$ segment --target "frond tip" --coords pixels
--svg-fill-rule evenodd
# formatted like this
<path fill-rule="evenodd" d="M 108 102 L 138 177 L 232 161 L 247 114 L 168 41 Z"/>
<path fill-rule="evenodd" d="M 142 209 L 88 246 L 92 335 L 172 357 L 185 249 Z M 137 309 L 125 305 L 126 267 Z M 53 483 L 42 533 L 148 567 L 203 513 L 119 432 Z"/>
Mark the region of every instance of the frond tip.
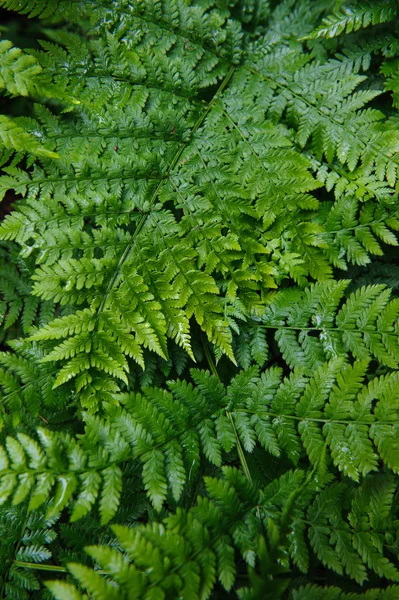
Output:
<path fill-rule="evenodd" d="M 350 33 L 369 26 L 392 21 L 397 15 L 397 3 L 393 1 L 380 0 L 376 2 L 364 1 L 355 3 L 354 6 L 344 6 L 337 12 L 323 19 L 323 24 L 318 27 L 313 33 L 303 39 L 329 38 L 333 38 L 338 36 L 345 32 Z"/>

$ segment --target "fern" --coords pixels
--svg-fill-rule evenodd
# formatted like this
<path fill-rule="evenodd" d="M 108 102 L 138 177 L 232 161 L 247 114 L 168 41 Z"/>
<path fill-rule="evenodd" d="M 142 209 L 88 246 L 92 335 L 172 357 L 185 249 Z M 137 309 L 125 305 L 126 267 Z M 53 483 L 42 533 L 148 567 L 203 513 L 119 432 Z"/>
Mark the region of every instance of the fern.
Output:
<path fill-rule="evenodd" d="M 393 104 L 396 107 L 398 107 L 399 101 L 399 77 L 398 68 L 399 64 L 396 58 L 395 60 L 387 62 L 380 68 L 385 77 L 387 78 L 385 84 L 385 89 L 392 92 Z"/>
<path fill-rule="evenodd" d="M 293 600 L 316 600 L 327 597 L 330 600 L 355 600 L 358 598 L 363 598 L 366 600 L 392 600 L 397 596 L 398 592 L 397 586 L 391 586 L 384 590 L 378 589 L 370 590 L 363 595 L 361 595 L 350 593 L 344 594 L 339 588 L 335 587 L 322 588 L 320 587 L 308 585 L 300 589 L 292 595 Z"/>
<path fill-rule="evenodd" d="M 266 488 L 258 496 L 241 474 L 226 467 L 223 480 L 208 478 L 206 482 L 209 499 L 198 499 L 198 503 L 190 512 L 180 511 L 170 516 L 162 523 L 128 529 L 118 526 L 113 527 L 123 552 L 105 547 L 91 547 L 86 550 L 110 579 L 106 579 L 91 569 L 78 564 L 68 566 L 82 588 L 100 598 L 127 597 L 133 586 L 137 598 L 144 598 L 149 591 L 156 597 L 189 595 L 193 598 L 209 597 L 217 579 L 226 590 L 231 589 L 235 578 L 234 552 L 238 551 L 249 566 L 253 567 L 258 542 L 262 543 L 262 530 L 266 529 L 268 536 L 265 552 L 269 565 L 267 591 L 284 589 L 283 578 L 290 560 L 285 556 L 283 567 L 273 563 L 270 552 L 277 558 L 284 533 L 287 509 L 292 507 L 281 501 L 281 496 L 288 493 L 301 503 L 301 483 L 305 479 L 300 471 L 290 473 Z M 345 492 L 334 484 L 315 496 L 308 510 L 309 536 L 319 558 L 340 574 L 344 567 L 351 578 L 363 581 L 367 575 L 360 556 L 366 557 L 369 568 L 394 580 L 398 580 L 399 573 L 374 545 L 372 539 L 380 536 L 372 529 L 358 534 L 356 522 L 346 523 L 333 507 L 335 499 Z M 84 598 L 74 586 L 54 581 L 48 584 L 57 599 L 69 597 Z M 295 526 L 299 532 L 304 529 L 300 518 L 293 517 Z M 174 576 L 166 577 L 165 564 L 169 564 Z M 365 506 L 365 514 L 372 514 L 373 508 Z M 354 545 L 359 554 L 351 546 L 351 537 L 355 540 Z M 327 524 L 326 513 L 331 521 L 330 530 Z M 331 536 L 332 543 L 328 546 L 327 535 Z M 300 590 L 291 597 L 300 597 Z M 353 499 L 352 506 L 356 506 L 357 497 Z M 146 571 L 151 564 L 150 572 Z"/>
<path fill-rule="evenodd" d="M 350 33 L 369 26 L 391 21 L 397 16 L 397 6 L 394 2 L 379 1 L 381 2 L 360 2 L 356 5 L 352 7 L 342 7 L 339 11 L 323 20 L 323 24 L 313 32 L 309 38 L 323 37 L 332 38 L 344 33 L 342 32 Z"/>
<path fill-rule="evenodd" d="M 6 90 L 9 94 L 26 96 L 34 85 L 34 79 L 41 71 L 41 67 L 33 57 L 23 53 L 19 48 L 13 47 L 11 42 L 3 39 L 0 43 L 0 89 Z M 2 119 L 6 120 L 3 115 Z"/>
<path fill-rule="evenodd" d="M 34 571 L 24 568 L 24 563 L 28 566 L 33 563 L 38 565 L 47 561 L 51 558 L 51 552 L 47 547 L 55 540 L 56 534 L 52 527 L 56 521 L 46 520 L 41 513 L 27 515 L 26 505 L 5 509 L 0 516 L 0 530 L 2 538 L 1 555 L 2 560 L 0 574 L 1 596 L 12 599 L 29 598 L 29 592 L 40 589 L 39 579 Z"/>
<path fill-rule="evenodd" d="M 86 430 L 77 440 L 68 435 L 55 435 L 42 428 L 38 430 L 38 441 L 19 432 L 17 438 L 9 437 L 1 451 L 2 463 L 0 474 L 3 501 L 12 496 L 16 504 L 26 499 L 21 493 L 21 485 L 27 495 L 31 489 L 30 510 L 52 498 L 46 515 L 51 518 L 76 498 L 71 519 L 77 520 L 89 512 L 98 497 L 102 522 L 108 522 L 117 511 L 122 485 L 122 465 L 127 461 L 135 461 L 142 466 L 141 477 L 143 487 L 155 509 L 159 511 L 168 498 L 179 502 L 190 479 L 201 468 L 202 460 L 219 467 L 229 461 L 234 450 L 252 453 L 257 445 L 273 456 L 278 457 L 283 453 L 296 465 L 304 454 L 320 473 L 326 473 L 331 463 L 354 481 L 377 469 L 379 459 L 396 474 L 399 470 L 399 455 L 396 441 L 398 408 L 394 402 L 393 391 L 398 384 L 396 373 L 374 379 L 365 387 L 363 380 L 367 372 L 367 362 L 346 365 L 342 359 L 336 359 L 318 369 L 313 378 L 307 378 L 298 371 L 282 381 L 280 369 L 270 369 L 259 378 L 254 368 L 235 376 L 227 390 L 215 376 L 205 372 L 191 371 L 197 388 L 178 381 L 169 383 L 171 392 L 149 387 L 144 394 L 119 399 L 127 408 L 119 409 L 112 402 L 106 409 L 106 420 L 85 414 Z"/>
<path fill-rule="evenodd" d="M 346 301 L 339 307 L 349 280 L 342 280 L 309 286 L 304 290 L 286 290 L 278 292 L 262 318 L 262 326 L 277 330 L 275 338 L 287 363 L 311 371 L 326 359 L 349 354 L 359 360 L 375 358 L 383 364 L 395 369 L 398 365 L 397 343 L 397 320 L 399 312 L 399 306 L 397 298 L 390 300 L 391 290 L 383 285 L 366 286 L 349 295 Z"/>
<path fill-rule="evenodd" d="M 29 261 L 29 249 L 23 258 L 17 256 L 17 248 L 14 246 L 0 248 L 3 269 L 2 274 L 2 279 L 0 285 L 1 297 L 0 304 L 2 333 L 2 337 L 11 337 L 9 331 L 12 327 L 16 328 L 22 327 L 22 332 L 27 333 L 34 323 L 44 323 L 52 318 L 54 314 L 54 304 L 51 302 L 40 302 L 39 299 L 32 296 L 31 291 L 32 287 L 30 282 L 31 272 Z M 17 335 L 21 332 L 17 329 Z"/>
<path fill-rule="evenodd" d="M 289 600 L 336 599 L 393 600 L 399 596 L 398 490 L 399 354 L 397 259 L 399 138 L 397 125 L 399 38 L 397 3 L 392 0 L 347 2 L 328 0 L 144 0 L 135 4 L 126 0 L 0 0 L 1 11 L 20 25 L 1 26 L 0 55 L 0 93 L 4 101 L 0 121 L 0 196 L 5 203 L 0 216 L 0 538 L 0 597 L 67 600 L 96 598 Z M 31 36 L 20 34 L 32 18 Z"/>

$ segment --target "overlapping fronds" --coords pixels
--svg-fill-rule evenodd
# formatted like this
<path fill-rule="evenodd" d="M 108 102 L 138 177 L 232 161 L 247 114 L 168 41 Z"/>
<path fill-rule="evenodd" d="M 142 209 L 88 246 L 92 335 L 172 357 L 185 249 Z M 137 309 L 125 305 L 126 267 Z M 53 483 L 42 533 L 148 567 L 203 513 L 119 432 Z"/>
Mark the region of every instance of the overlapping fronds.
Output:
<path fill-rule="evenodd" d="M 350 280 L 343 280 L 314 284 L 303 290 L 289 289 L 278 292 L 257 326 L 276 330 L 275 337 L 285 361 L 292 367 L 299 367 L 309 373 L 328 358 L 348 355 L 360 360 L 369 360 L 373 357 L 382 364 L 394 369 L 398 368 L 399 352 L 398 326 L 399 302 L 397 298 L 391 299 L 391 289 L 381 284 L 361 287 L 344 299 L 345 290 Z"/>
<path fill-rule="evenodd" d="M 4 115 L 0 115 L 0 197 L 5 201 L 0 216 L 0 537 L 8 537 L 0 552 L 0 597 L 72 600 L 138 598 L 160 600 L 238 597 L 242 600 L 393 600 L 399 596 L 398 490 L 399 464 L 399 311 L 397 263 L 399 136 L 398 105 L 399 17 L 397 1 L 263 0 L 0 0 L 16 21 L 1 26 L 0 63 L 0 91 Z M 22 32 L 29 17 L 42 38 L 30 50 Z M 46 571 L 54 571 L 60 579 L 46 584 Z"/>
<path fill-rule="evenodd" d="M 30 598 L 32 593 L 42 587 L 35 572 L 24 567 L 24 564 L 34 564 L 39 565 L 51 559 L 52 554 L 48 547 L 56 539 L 56 534 L 53 528 L 56 520 L 45 519 L 43 514 L 37 513 L 27 514 L 26 505 L 19 506 L 0 510 L 0 533 L 2 542 L 0 548 L 0 593 L 2 597 L 12 600 L 20 599 L 24 600 Z"/>
<path fill-rule="evenodd" d="M 252 453 L 257 445 L 273 456 L 286 455 L 296 466 L 304 456 L 325 476 L 334 466 L 355 481 L 378 469 L 379 460 L 395 473 L 399 473 L 399 451 L 397 441 L 399 422 L 398 373 L 394 373 L 376 378 L 366 385 L 367 361 L 357 362 L 352 366 L 337 358 L 319 368 L 311 379 L 298 371 L 283 380 L 281 369 L 270 369 L 259 377 L 255 367 L 238 375 L 226 389 L 216 377 L 201 371 L 192 370 L 195 387 L 183 381 L 169 382 L 170 391 L 148 388 L 144 394 L 128 395 L 118 398 L 123 408 L 111 403 L 105 407 L 106 419 L 86 414 L 86 433 L 77 439 L 69 435 L 55 434 L 43 428 L 38 429 L 38 441 L 21 433 L 7 439 L 1 453 L 0 488 L 3 501 L 12 496 L 15 503 L 21 502 L 30 494 L 30 509 L 34 509 L 51 499 L 47 515 L 52 518 L 75 498 L 71 520 L 79 519 L 90 511 L 98 497 L 102 522 L 108 522 L 117 511 L 121 494 L 124 462 L 137 461 L 142 486 L 156 510 L 160 510 L 166 501 L 180 501 L 191 478 L 207 463 L 220 467 L 241 452 Z"/>
<path fill-rule="evenodd" d="M 73 307 L 71 314 L 36 333 L 34 339 L 58 339 L 60 343 L 48 359 L 62 361 L 57 385 L 73 379 L 93 397 L 92 380 L 103 377 L 126 381 L 130 358 L 143 366 L 143 347 L 167 358 L 167 338 L 172 338 L 191 355 L 190 320 L 194 318 L 213 344 L 233 360 L 230 312 L 246 317 L 261 310 L 260 299 L 288 276 L 302 285 L 310 275 L 322 280 L 332 276 L 331 265 L 364 264 L 381 251 L 379 241 L 396 245 L 397 216 L 389 207 L 393 200 L 399 149 L 398 133 L 384 121 L 382 113 L 366 105 L 381 92 L 358 88 L 365 80 L 351 59 L 319 61 L 302 52 L 300 45 L 288 46 L 277 19 L 287 19 L 292 37 L 299 25 L 312 27 L 319 11 L 296 14 L 279 7 L 271 18 L 270 31 L 276 30 L 274 43 L 268 43 L 270 33 L 248 38 L 239 21 L 215 5 L 191 6 L 158 2 L 127 10 L 125 4 L 100 3 L 95 18 L 100 35 L 89 41 L 75 34 L 58 32 L 55 43 L 42 42 L 43 49 L 28 56 L 42 69 L 34 85 L 42 95 L 68 102 L 74 112 L 56 115 L 40 104 L 36 109 L 35 134 L 40 143 L 41 158 L 28 173 L 15 166 L 6 167 L 0 186 L 27 195 L 19 210 L 7 217 L 0 229 L 3 238 L 31 244 L 37 265 L 33 295 Z M 312 191 L 323 185 L 345 199 L 315 224 L 314 211 L 320 206 Z M 339 209 L 353 214 L 348 233 L 329 244 L 334 226 L 344 229 Z M 383 200 L 381 208 L 372 203 L 358 210 L 355 198 Z M 140 22 L 140 36 L 131 35 Z M 75 320 L 84 328 L 75 334 Z"/>
<path fill-rule="evenodd" d="M 181 510 L 168 516 L 163 522 L 129 528 L 113 526 L 120 548 L 90 547 L 86 550 L 102 570 L 102 574 L 83 565 L 70 564 L 69 569 L 84 590 L 102 600 L 113 598 L 129 598 L 133 588 L 136 598 L 147 598 L 149 591 L 156 598 L 176 597 L 209 598 L 217 581 L 228 591 L 233 587 L 236 575 L 234 557 L 237 552 L 250 568 L 254 567 L 257 553 L 264 559 L 263 568 L 267 567 L 267 581 L 263 579 L 265 598 L 272 598 L 272 594 L 280 593 L 288 587 L 287 574 L 291 561 L 299 563 L 299 568 L 306 573 L 309 558 L 305 537 L 309 539 L 312 552 L 338 574 L 346 573 L 349 577 L 359 582 L 365 581 L 369 570 L 394 581 L 399 581 L 399 571 L 383 554 L 385 545 L 384 534 L 379 532 L 382 518 L 393 520 L 392 503 L 396 484 L 387 478 L 375 478 L 362 487 L 349 503 L 349 517 L 342 516 L 338 501 L 347 490 L 344 485 L 332 484 L 319 493 L 306 491 L 306 501 L 303 496 L 304 473 L 300 471 L 290 472 L 262 490 L 258 490 L 249 484 L 241 473 L 231 468 L 224 468 L 223 479 L 207 478 L 205 482 L 208 498 L 199 497 L 196 506 L 189 511 Z M 85 598 L 74 585 L 54 581 L 47 584 L 58 600 L 69 598 Z M 283 549 L 283 539 L 288 527 L 292 527 L 291 546 L 286 554 Z M 292 592 L 291 598 L 305 598 L 304 592 L 317 593 L 316 589 L 309 586 Z M 395 598 L 375 590 L 361 598 Z M 244 588 L 239 594 L 240 598 L 260 598 Z M 374 483 L 379 494 L 369 493 Z M 391 593 L 397 593 L 398 586 L 391 586 Z M 332 599 L 346 596 L 331 595 Z"/>

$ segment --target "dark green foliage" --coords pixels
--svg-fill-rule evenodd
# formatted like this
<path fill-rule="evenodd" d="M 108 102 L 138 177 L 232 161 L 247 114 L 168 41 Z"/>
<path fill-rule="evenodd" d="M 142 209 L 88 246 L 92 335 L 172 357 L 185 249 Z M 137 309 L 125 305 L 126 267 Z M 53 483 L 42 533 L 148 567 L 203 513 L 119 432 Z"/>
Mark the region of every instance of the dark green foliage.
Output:
<path fill-rule="evenodd" d="M 31 591 L 40 589 L 39 579 L 36 573 L 23 568 L 24 563 L 40 564 L 52 558 L 49 546 L 55 539 L 57 535 L 54 529 L 56 519 L 46 519 L 41 512 L 27 513 L 27 506 L 10 507 L 2 510 L 0 520 L 0 533 L 2 542 L 0 550 L 1 565 L 0 572 L 0 582 L 2 598 L 29 598 Z"/>
<path fill-rule="evenodd" d="M 0 195 L 5 204 L 0 225 L 0 563 L 0 597 L 13 599 L 106 600 L 196 600 L 236 598 L 243 600 L 394 600 L 399 597 L 399 315 L 397 250 L 399 170 L 399 6 L 394 0 L 347 2 L 328 0 L 142 0 L 0 0 L 0 8 L 42 34 L 30 50 L 19 32 L 7 39 L 8 25 L 0 26 L 0 91 L 3 101 L 0 119 Z"/>

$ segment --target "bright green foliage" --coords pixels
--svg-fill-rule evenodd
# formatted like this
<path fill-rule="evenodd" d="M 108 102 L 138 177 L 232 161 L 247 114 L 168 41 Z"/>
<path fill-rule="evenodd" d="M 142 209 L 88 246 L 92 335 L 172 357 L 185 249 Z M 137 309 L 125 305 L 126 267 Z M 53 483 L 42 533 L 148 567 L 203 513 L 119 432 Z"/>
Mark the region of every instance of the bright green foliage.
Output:
<path fill-rule="evenodd" d="M 18 48 L 13 47 L 12 43 L 4 39 L 0 43 L 0 89 L 5 89 L 8 94 L 27 96 L 30 90 L 34 88 L 35 78 L 42 70 L 35 58 L 24 53 Z M 3 115 L 2 120 L 6 119 Z"/>
<path fill-rule="evenodd" d="M 399 367 L 399 302 L 397 298 L 391 299 L 391 290 L 383 285 L 377 285 L 362 287 L 352 294 L 342 303 L 343 296 L 349 280 L 313 284 L 304 290 L 291 289 L 278 292 L 257 326 L 276 329 L 275 338 L 286 362 L 293 367 L 300 367 L 307 372 L 311 372 L 328 358 L 349 355 L 359 360 L 369 360 L 374 357 L 382 364 L 395 369 Z"/>
<path fill-rule="evenodd" d="M 5 116 L 1 116 L 0 121 L 0 139 L 6 149 L 10 149 L 11 148 L 19 152 L 28 152 L 35 155 L 46 156 L 53 158 L 58 158 L 59 155 L 46 149 L 41 147 L 37 140 L 14 121 Z"/>
<path fill-rule="evenodd" d="M 361 1 L 351 6 L 344 6 L 339 10 L 323 20 L 323 24 L 316 29 L 308 38 L 309 39 L 320 37 L 331 38 L 338 36 L 344 32 L 349 33 L 374 25 L 390 21 L 397 17 L 397 3 L 394 1 L 379 0 L 381 1 Z"/>
<path fill-rule="evenodd" d="M 0 86 L 4 116 L 0 115 L 0 196 L 4 201 L 0 224 L 0 537 L 0 598 L 43 600 L 114 599 L 180 600 L 239 598 L 243 600 L 393 600 L 399 597 L 399 316 L 397 248 L 399 174 L 399 15 L 397 1 L 291 0 L 0 0 L 12 19 L 0 27 Z M 30 50 L 22 31 L 29 17 L 40 37 Z"/>
<path fill-rule="evenodd" d="M 311 55 L 303 55 L 299 46 L 274 45 L 265 57 L 261 50 L 268 36 L 249 40 L 244 58 L 240 25 L 214 7 L 199 29 L 200 12 L 187 7 L 188 27 L 202 35 L 175 36 L 174 30 L 183 17 L 175 12 L 170 30 L 145 21 L 145 44 L 140 38 L 117 40 L 141 20 L 140 13 L 124 14 L 122 24 L 117 25 L 118 13 L 102 8 L 98 17 L 108 33 L 90 43 L 74 35 L 58 34 L 66 49 L 43 41 L 44 51 L 33 53 L 43 69 L 35 84 L 44 94 L 72 102 L 74 117 L 57 116 L 42 106 L 36 107 L 36 130 L 46 148 L 61 155 L 56 161 L 43 159 L 29 174 L 9 166 L 2 186 L 28 195 L 22 211 L 6 218 L 0 230 L 4 238 L 32 242 L 38 262 L 33 293 L 42 298 L 75 307 L 73 313 L 39 331 L 32 339 L 60 339 L 49 360 L 62 361 L 57 385 L 75 378 L 78 391 L 87 386 L 91 398 L 93 378 L 110 376 L 125 381 L 129 357 L 143 366 L 143 347 L 166 357 L 168 336 L 191 354 L 189 319 L 193 317 L 214 344 L 233 360 L 229 313 L 240 315 L 261 311 L 259 299 L 288 275 L 302 284 L 308 275 L 324 279 L 330 277 L 337 260 L 327 247 L 331 218 L 327 217 L 328 227 L 313 223 L 313 212 L 319 204 L 310 192 L 326 181 L 340 195 L 379 196 L 384 192 L 388 201 L 395 186 L 397 161 L 389 148 L 399 143 L 397 132 L 381 123 L 382 113 L 362 107 L 379 93 L 374 90 L 350 93 L 364 81 L 350 61 L 309 62 Z M 362 211 L 354 242 L 341 241 L 350 262 L 367 263 L 369 254 L 379 254 L 378 238 L 393 244 L 397 242 L 386 226 L 397 227 L 397 217 L 378 208 L 381 225 L 366 226 L 372 213 Z M 338 161 L 358 174 L 345 190 L 334 167 L 317 167 L 317 178 L 312 177 L 312 157 L 297 150 L 310 145 L 317 160 Z M 199 102 L 203 88 L 215 85 L 215 92 L 208 105 Z M 149 55 L 147 48 L 156 41 L 170 50 Z M 214 38 L 214 22 L 224 32 Z M 364 247 L 361 259 L 351 246 Z M 336 79 L 343 76 L 342 86 L 336 88 Z M 76 333 L 75 319 L 83 324 Z M 68 61 L 70 77 L 62 66 Z M 91 84 L 84 85 L 83 70 Z M 189 73 L 182 68 L 186 56 Z M 115 78 L 116 86 L 103 85 Z M 88 232 L 86 222 L 96 225 Z M 277 123 L 285 114 L 287 123 Z M 180 218 L 169 209 L 174 206 Z"/>
<path fill-rule="evenodd" d="M 379 457 L 395 474 L 399 472 L 398 425 L 395 418 L 399 410 L 398 377 L 396 372 L 373 380 L 365 386 L 363 380 L 367 371 L 367 362 L 345 365 L 341 358 L 326 364 L 310 379 L 294 371 L 291 377 L 282 381 L 280 369 L 271 369 L 258 378 L 256 368 L 237 375 L 226 390 L 216 377 L 200 371 L 191 371 L 196 387 L 177 381 L 169 384 L 172 393 L 156 388 L 147 388 L 144 395 L 120 397 L 123 409 L 111 404 L 106 408 L 106 420 L 87 415 L 85 433 L 76 440 L 69 435 L 54 434 L 42 427 L 38 432 L 38 441 L 20 433 L 16 438 L 8 437 L 1 451 L 0 492 L 2 503 L 12 496 L 14 504 L 20 504 L 29 495 L 29 511 L 47 503 L 47 518 L 52 518 L 74 498 L 71 517 L 72 522 L 86 515 L 98 498 L 101 521 L 107 523 L 117 512 L 121 493 L 124 463 L 136 461 L 143 487 L 155 509 L 159 511 L 165 501 L 181 501 L 191 477 L 196 475 L 204 461 L 219 467 L 232 460 L 234 450 L 241 448 L 251 454 L 258 445 L 269 455 L 279 457 L 282 452 L 296 465 L 301 457 L 306 456 L 317 471 L 322 482 L 332 464 L 354 481 L 377 469 Z M 369 566 L 374 563 L 364 559 Z"/>

